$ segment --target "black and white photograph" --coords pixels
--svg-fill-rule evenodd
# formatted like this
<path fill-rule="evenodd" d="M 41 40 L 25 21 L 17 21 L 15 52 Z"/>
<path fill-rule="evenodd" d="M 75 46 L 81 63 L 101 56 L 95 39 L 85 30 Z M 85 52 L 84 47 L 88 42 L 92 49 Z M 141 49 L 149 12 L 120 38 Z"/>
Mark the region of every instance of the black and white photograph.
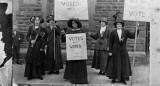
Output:
<path fill-rule="evenodd" d="M 159 86 L 160 84 L 160 45 L 159 29 L 160 25 L 160 0 L 0 0 L 0 86 Z"/>

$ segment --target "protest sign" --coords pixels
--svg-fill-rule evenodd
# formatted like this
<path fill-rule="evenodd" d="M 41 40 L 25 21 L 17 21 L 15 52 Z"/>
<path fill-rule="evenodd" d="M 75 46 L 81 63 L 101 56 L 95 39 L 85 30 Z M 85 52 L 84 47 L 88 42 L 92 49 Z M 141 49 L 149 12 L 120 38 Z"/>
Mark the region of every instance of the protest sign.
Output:
<path fill-rule="evenodd" d="M 87 58 L 87 53 L 86 38 L 86 34 L 84 33 L 80 33 L 78 34 L 66 34 L 66 44 L 67 56 L 67 60 L 86 60 Z"/>
<path fill-rule="evenodd" d="M 124 9 L 123 20 L 139 21 L 150 21 L 150 0 L 125 0 L 124 5 Z"/>
<path fill-rule="evenodd" d="M 71 18 L 79 18 L 81 20 L 88 20 L 88 5 L 87 0 L 55 0 L 55 8 L 54 6 L 55 11 L 54 9 L 55 20 L 69 20 Z"/>

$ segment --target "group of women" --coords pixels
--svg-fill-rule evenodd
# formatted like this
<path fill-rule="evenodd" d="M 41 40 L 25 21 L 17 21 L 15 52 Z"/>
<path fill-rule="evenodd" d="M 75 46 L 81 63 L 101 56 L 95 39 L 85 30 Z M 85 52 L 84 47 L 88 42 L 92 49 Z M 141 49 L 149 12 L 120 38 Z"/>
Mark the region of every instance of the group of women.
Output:
<path fill-rule="evenodd" d="M 43 76 L 45 73 L 45 71 L 48 71 L 48 74 L 59 74 L 59 70 L 63 68 L 63 64 L 62 59 L 60 47 L 60 41 L 58 36 L 59 36 L 61 32 L 59 26 L 55 25 L 55 23 L 53 15 L 49 15 L 51 16 L 47 16 L 46 21 L 49 25 L 45 28 L 42 27 L 42 23 L 45 21 L 41 18 L 42 17 L 36 16 L 31 17 L 30 21 L 34 24 L 33 25 L 29 27 L 29 29 L 27 33 L 26 38 L 27 39 L 29 43 L 27 52 L 26 57 L 25 74 L 23 75 L 29 79 L 27 80 L 30 80 L 34 78 L 38 78 L 42 80 L 43 80 L 42 74 Z M 45 54 L 45 50 L 46 48 L 46 52 Z"/>
<path fill-rule="evenodd" d="M 92 33 L 90 32 L 87 34 L 94 39 L 97 40 L 95 44 L 93 60 L 92 64 L 92 68 L 98 69 L 100 70 L 99 75 L 105 75 L 111 79 L 112 79 L 111 83 L 113 84 L 117 81 L 119 81 L 125 84 L 127 83 L 125 81 L 129 80 L 129 76 L 131 76 L 131 69 L 128 52 L 127 51 L 126 44 L 127 38 L 134 38 L 135 36 L 135 32 L 133 33 L 129 32 L 128 30 L 124 29 L 124 21 L 117 16 L 119 15 L 116 15 L 115 21 L 114 25 L 116 29 L 111 31 L 108 27 L 108 23 L 107 18 L 103 18 L 99 21 L 101 27 L 97 29 L 96 33 Z M 38 78 L 42 80 L 46 70 L 47 72 L 48 70 L 48 74 L 60 74 L 59 70 L 63 68 L 62 58 L 61 54 L 60 41 L 59 37 L 61 33 L 60 27 L 55 24 L 54 17 L 55 16 L 51 15 L 46 18 L 46 21 L 49 25 L 45 28 L 44 29 L 41 25 L 44 21 L 41 17 L 35 16 L 30 19 L 30 21 L 34 24 L 29 29 L 27 34 L 26 37 L 29 42 L 28 50 L 27 53 L 26 58 L 25 77 L 28 77 L 28 81 L 29 80 L 33 78 Z M 88 82 L 87 76 L 88 78 L 87 71 L 86 60 L 73 60 L 71 61 L 66 61 L 66 65 L 65 69 L 64 76 L 63 78 L 70 82 L 74 84 L 87 84 Z M 66 34 L 72 34 L 85 33 L 83 29 L 82 30 L 82 25 L 80 21 L 78 19 L 72 18 L 67 23 L 68 28 Z M 46 55 L 44 50 L 46 47 Z"/>

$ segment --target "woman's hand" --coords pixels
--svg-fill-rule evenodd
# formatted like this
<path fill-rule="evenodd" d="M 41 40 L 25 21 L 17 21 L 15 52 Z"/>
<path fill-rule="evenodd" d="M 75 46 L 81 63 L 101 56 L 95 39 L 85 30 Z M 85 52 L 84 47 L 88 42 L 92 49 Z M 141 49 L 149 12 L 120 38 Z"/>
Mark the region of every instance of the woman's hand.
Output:
<path fill-rule="evenodd" d="M 31 43 L 34 44 L 35 44 L 35 40 L 31 40 Z"/>
<path fill-rule="evenodd" d="M 109 56 L 112 56 L 112 53 L 109 53 Z"/>
<path fill-rule="evenodd" d="M 92 34 L 89 30 L 88 35 L 92 35 Z"/>
<path fill-rule="evenodd" d="M 21 38 L 17 38 L 20 40 L 21 40 Z"/>
<path fill-rule="evenodd" d="M 107 51 L 109 51 L 109 47 L 107 47 Z"/>
<path fill-rule="evenodd" d="M 40 49 L 40 51 L 43 51 L 43 49 Z"/>
<path fill-rule="evenodd" d="M 47 45 L 45 45 L 45 49 L 47 49 Z"/>

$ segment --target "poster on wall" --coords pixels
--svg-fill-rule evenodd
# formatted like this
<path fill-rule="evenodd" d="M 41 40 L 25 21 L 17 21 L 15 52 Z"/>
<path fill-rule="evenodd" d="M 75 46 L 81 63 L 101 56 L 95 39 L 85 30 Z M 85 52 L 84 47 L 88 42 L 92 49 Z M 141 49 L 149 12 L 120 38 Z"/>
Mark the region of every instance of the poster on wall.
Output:
<path fill-rule="evenodd" d="M 55 20 L 69 20 L 71 18 L 77 18 L 81 20 L 88 20 L 88 5 L 87 0 L 55 0 L 55 5 L 54 10 Z"/>
<path fill-rule="evenodd" d="M 84 33 L 80 33 L 78 34 L 66 34 L 66 46 L 67 56 L 67 60 L 86 60 L 87 58 L 87 53 L 86 38 L 86 34 Z"/>

